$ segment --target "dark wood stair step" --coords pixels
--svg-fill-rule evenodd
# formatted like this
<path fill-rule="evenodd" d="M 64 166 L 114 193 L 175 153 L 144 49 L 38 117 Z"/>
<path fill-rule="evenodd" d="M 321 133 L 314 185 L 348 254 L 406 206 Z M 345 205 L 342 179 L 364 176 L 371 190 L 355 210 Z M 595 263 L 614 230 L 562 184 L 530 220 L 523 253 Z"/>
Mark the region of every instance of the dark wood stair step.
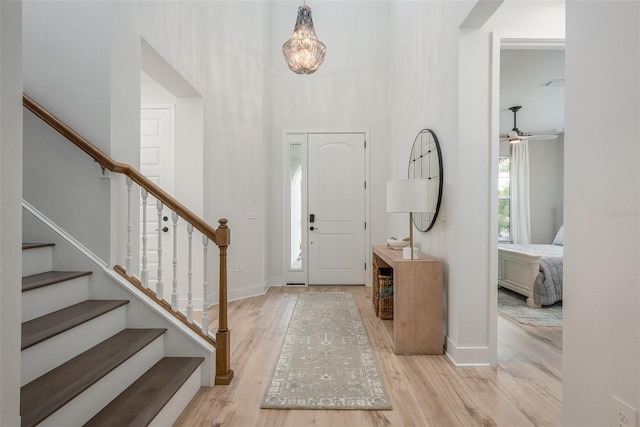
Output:
<path fill-rule="evenodd" d="M 22 323 L 22 338 L 21 349 L 23 350 L 41 342 L 51 337 L 66 331 L 130 302 L 126 300 L 87 300 L 82 302 L 51 313 L 35 319 Z"/>
<path fill-rule="evenodd" d="M 165 357 L 155 365 L 89 421 L 85 426 L 147 426 L 156 416 L 173 396 L 194 372 L 204 359 L 200 357 Z"/>
<path fill-rule="evenodd" d="M 21 426 L 31 426 L 36 425 L 84 391 L 150 343 L 164 333 L 167 329 L 125 329 L 88 350 L 29 383 L 21 387 L 20 404 Z"/>
<path fill-rule="evenodd" d="M 31 249 L 46 247 L 51 247 L 55 246 L 55 243 L 29 243 L 23 242 L 22 245 L 22 250 Z"/>
<path fill-rule="evenodd" d="M 42 287 L 68 280 L 92 274 L 92 271 L 51 271 L 23 277 L 22 280 L 22 292 L 23 292 Z"/>

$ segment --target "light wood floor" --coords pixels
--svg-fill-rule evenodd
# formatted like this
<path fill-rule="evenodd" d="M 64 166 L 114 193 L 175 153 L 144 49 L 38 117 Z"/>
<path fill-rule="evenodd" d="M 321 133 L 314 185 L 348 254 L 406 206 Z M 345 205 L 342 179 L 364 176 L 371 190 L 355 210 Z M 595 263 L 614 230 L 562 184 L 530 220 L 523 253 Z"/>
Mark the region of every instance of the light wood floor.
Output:
<path fill-rule="evenodd" d="M 371 288 L 359 287 L 285 287 L 270 289 L 266 295 L 229 303 L 232 367 L 236 373 L 231 385 L 202 388 L 177 421 L 177 426 L 354 426 L 557 426 L 561 424 L 561 350 L 562 335 L 561 328 L 524 327 L 498 315 L 499 361 L 498 367 L 454 367 L 446 356 L 398 356 L 393 353 L 389 325 L 375 316 L 371 307 Z M 321 410 L 265 410 L 260 407 L 266 387 L 270 380 L 298 293 L 308 291 L 331 290 L 351 291 L 359 308 L 394 408 L 390 411 Z M 216 314 L 212 310 L 210 317 L 214 323 Z"/>

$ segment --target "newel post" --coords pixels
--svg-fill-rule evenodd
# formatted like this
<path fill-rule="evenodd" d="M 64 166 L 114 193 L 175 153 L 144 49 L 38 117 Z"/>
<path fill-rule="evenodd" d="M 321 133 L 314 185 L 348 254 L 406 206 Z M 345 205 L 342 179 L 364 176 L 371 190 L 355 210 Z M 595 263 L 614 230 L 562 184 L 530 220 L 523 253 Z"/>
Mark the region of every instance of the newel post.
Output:
<path fill-rule="evenodd" d="M 216 244 L 218 245 L 220 253 L 219 284 L 219 326 L 216 335 L 216 370 L 215 385 L 229 385 L 235 373 L 230 368 L 230 332 L 228 328 L 227 307 L 227 248 L 230 242 L 230 231 L 227 225 L 227 219 L 219 219 L 220 226 L 216 232 Z"/>

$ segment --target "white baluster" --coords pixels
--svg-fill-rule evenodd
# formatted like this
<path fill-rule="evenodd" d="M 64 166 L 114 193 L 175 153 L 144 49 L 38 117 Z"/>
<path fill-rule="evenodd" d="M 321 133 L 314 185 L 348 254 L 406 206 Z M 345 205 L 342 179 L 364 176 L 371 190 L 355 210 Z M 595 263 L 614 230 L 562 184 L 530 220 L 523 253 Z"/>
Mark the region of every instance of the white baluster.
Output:
<path fill-rule="evenodd" d="M 131 240 L 132 224 L 131 219 L 132 205 L 131 201 L 132 185 L 133 183 L 130 177 L 126 177 L 127 193 L 127 198 L 128 196 L 127 205 L 127 213 L 128 217 L 127 222 L 127 254 L 126 261 L 125 265 L 126 273 L 131 276 L 132 274 L 132 244 Z"/>
<path fill-rule="evenodd" d="M 173 272 L 172 291 L 171 302 L 172 310 L 177 311 L 178 309 L 178 294 L 177 289 L 178 285 L 177 274 L 177 266 L 178 262 L 177 257 L 177 228 L 178 214 L 175 212 L 172 213 L 173 229 Z"/>
<path fill-rule="evenodd" d="M 157 251 L 158 257 L 158 261 L 157 276 L 158 278 L 156 286 L 156 295 L 161 301 L 163 298 L 163 292 L 162 269 L 162 211 L 163 205 L 161 201 L 157 199 L 156 208 L 157 206 L 158 226 L 158 247 Z"/>
<path fill-rule="evenodd" d="M 192 224 L 188 223 L 187 225 L 188 239 L 188 293 L 187 316 L 188 322 L 193 323 L 193 312 L 192 289 L 192 240 L 193 228 Z"/>
<path fill-rule="evenodd" d="M 148 282 L 147 259 L 147 210 L 148 194 L 147 189 L 141 188 L 142 206 L 143 206 L 142 213 L 142 260 L 141 279 L 141 283 L 144 288 L 148 288 Z"/>
<path fill-rule="evenodd" d="M 203 264 L 204 269 L 203 274 L 203 305 L 202 328 L 202 332 L 208 336 L 208 317 L 207 294 L 207 290 L 208 286 L 207 279 L 207 255 L 208 237 L 205 235 L 202 236 L 203 248 L 203 257 L 204 255 Z"/>

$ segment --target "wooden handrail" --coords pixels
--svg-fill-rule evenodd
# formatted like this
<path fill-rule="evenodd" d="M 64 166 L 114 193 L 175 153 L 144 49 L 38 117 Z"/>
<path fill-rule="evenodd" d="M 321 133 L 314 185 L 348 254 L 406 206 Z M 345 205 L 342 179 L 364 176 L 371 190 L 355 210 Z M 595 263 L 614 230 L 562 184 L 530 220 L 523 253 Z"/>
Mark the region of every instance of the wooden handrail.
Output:
<path fill-rule="evenodd" d="M 216 347 L 216 371 L 215 384 L 228 385 L 234 377 L 234 373 L 230 366 L 230 331 L 227 324 L 227 248 L 230 243 L 230 230 L 227 225 L 227 219 L 223 218 L 219 220 L 219 228 L 215 229 L 184 206 L 154 183 L 128 164 L 117 162 L 92 144 L 28 96 L 23 93 L 23 106 L 29 110 L 91 157 L 104 168 L 112 172 L 124 174 L 189 223 L 219 247 L 220 255 L 219 288 L 219 325 L 215 341 L 188 322 L 185 317 L 172 311 L 171 306 L 160 300 L 150 291 L 139 286 L 142 290 L 161 306 L 211 343 Z M 137 279 L 131 276 L 120 266 L 115 266 L 115 270 L 137 286 Z"/>
<path fill-rule="evenodd" d="M 212 227 L 130 165 L 118 162 L 114 160 L 72 129 L 25 94 L 23 94 L 23 105 L 29 110 L 90 156 L 104 168 L 112 172 L 126 175 L 160 201 L 192 225 L 211 240 L 218 246 L 228 246 L 230 242 L 229 229 L 221 228 L 217 230 Z"/>

